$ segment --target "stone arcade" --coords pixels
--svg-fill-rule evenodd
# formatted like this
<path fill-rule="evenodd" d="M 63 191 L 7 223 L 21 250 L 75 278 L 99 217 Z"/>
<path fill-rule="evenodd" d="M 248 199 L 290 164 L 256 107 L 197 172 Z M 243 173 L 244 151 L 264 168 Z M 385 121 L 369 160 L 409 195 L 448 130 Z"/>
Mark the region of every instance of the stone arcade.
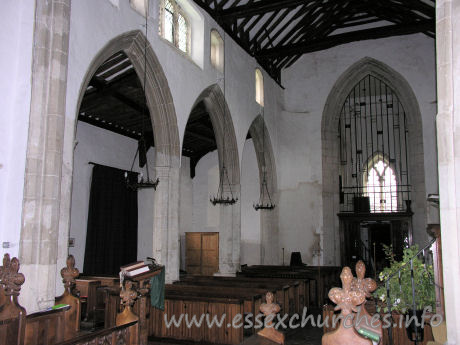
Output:
<path fill-rule="evenodd" d="M 288 265 L 292 253 L 298 253 L 308 266 L 350 266 L 362 258 L 373 275 L 384 265 L 380 242 L 398 247 L 411 242 L 423 246 L 430 241 L 427 225 L 440 224 L 442 242 L 445 309 L 449 345 L 460 343 L 460 298 L 455 288 L 460 285 L 460 243 L 459 154 L 460 46 L 460 3 L 455 0 L 417 0 L 372 6 L 348 0 L 339 5 L 333 1 L 318 1 L 156 0 L 3 0 L 0 4 L 1 30 L 0 79 L 0 240 L 3 252 L 19 259 L 25 279 L 18 301 L 29 313 L 49 308 L 64 291 L 59 273 L 71 253 L 75 258 L 75 267 L 84 270 L 87 235 L 93 164 L 143 174 L 136 153 L 140 139 L 145 139 L 150 174 L 160 181 L 157 189 L 136 190 L 137 232 L 132 256 L 139 261 L 151 256 L 165 268 L 167 284 L 180 280 L 180 272 L 193 268 L 214 275 L 205 284 L 218 286 L 240 272 L 243 265 Z M 217 192 L 223 165 L 227 173 L 223 193 L 239 199 L 230 206 L 213 206 L 208 199 Z M 275 209 L 254 211 L 264 177 Z M 198 245 L 192 247 L 189 234 L 201 233 Z M 324 294 L 326 287 L 319 284 L 312 299 Z M 243 286 L 232 298 L 247 298 Z M 305 269 L 300 275 L 312 280 L 314 273 Z M 269 279 L 256 269 L 249 274 Z M 269 277 L 282 277 L 282 271 L 277 271 Z M 169 295 L 179 293 L 170 286 Z M 183 286 L 180 293 L 192 293 Z M 230 281 L 238 287 L 240 280 Z"/>

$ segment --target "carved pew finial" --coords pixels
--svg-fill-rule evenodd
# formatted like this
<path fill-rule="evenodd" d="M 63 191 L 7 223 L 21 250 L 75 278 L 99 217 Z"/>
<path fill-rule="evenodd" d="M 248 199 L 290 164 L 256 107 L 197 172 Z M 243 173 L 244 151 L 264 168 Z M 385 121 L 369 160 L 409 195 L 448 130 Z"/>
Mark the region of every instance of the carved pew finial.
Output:
<path fill-rule="evenodd" d="M 364 334 L 378 336 L 379 340 L 378 342 L 381 343 L 383 334 L 382 325 L 381 320 L 376 320 L 372 321 L 372 316 L 368 312 L 365 307 L 366 301 L 364 301 L 360 308 L 359 319 L 356 323 L 355 328 L 360 334 Z M 366 268 L 364 262 L 360 259 L 356 264 L 355 269 L 357 277 L 353 279 L 352 284 L 352 290 L 359 291 L 365 294 L 366 298 L 372 297 L 372 292 L 376 290 L 377 284 L 374 279 L 370 278 L 365 278 Z M 376 338 L 373 339 L 377 342 Z"/>
<path fill-rule="evenodd" d="M 377 286 L 376 281 L 371 278 L 364 278 L 365 276 L 366 268 L 364 262 L 360 259 L 356 264 L 355 270 L 356 272 L 357 277 L 353 279 L 352 284 L 352 289 L 355 290 L 360 290 L 364 292 L 366 297 L 367 298 L 368 298 L 372 297 L 371 293 L 376 290 Z"/>
<path fill-rule="evenodd" d="M 117 315 L 116 320 L 116 325 L 119 326 L 138 320 L 138 316 L 133 313 L 131 309 L 134 303 L 138 296 L 138 294 L 133 288 L 133 284 L 130 280 L 125 280 L 123 288 L 120 292 L 121 303 L 125 309 Z"/>
<path fill-rule="evenodd" d="M 79 270 L 75 268 L 75 260 L 73 255 L 68 255 L 66 262 L 66 267 L 62 268 L 60 272 L 63 279 L 64 288 L 64 292 L 62 296 L 56 297 L 55 302 L 57 304 L 66 304 L 70 306 L 69 310 L 65 312 L 65 333 L 64 337 L 66 341 L 76 336 L 80 329 L 81 305 L 80 299 L 72 294 L 72 289 L 76 284 L 76 279 L 79 275 Z"/>
<path fill-rule="evenodd" d="M 4 255 L 3 262 L 3 266 L 0 266 L 0 284 L 3 289 L 6 296 L 12 296 L 17 297 L 20 293 L 21 287 L 25 280 L 24 274 L 18 272 L 20 266 L 19 261 L 15 256 L 11 261 L 8 253 Z"/>
<path fill-rule="evenodd" d="M 274 296 L 272 292 L 266 292 L 266 303 L 263 303 L 260 307 L 260 311 L 265 315 L 266 319 L 265 324 L 265 328 L 258 332 L 258 335 L 265 337 L 275 342 L 280 344 L 284 344 L 285 338 L 284 334 L 275 329 L 273 321 L 275 319 L 276 315 L 280 310 L 280 306 L 274 302 Z"/>
<path fill-rule="evenodd" d="M 342 288 L 332 288 L 329 292 L 329 297 L 336 305 L 335 310 L 340 310 L 343 318 L 339 326 L 336 330 L 324 334 L 322 338 L 322 345 L 342 345 L 346 344 L 363 345 L 371 345 L 372 343 L 359 335 L 352 325 L 354 317 L 353 313 L 357 311 L 357 306 L 361 305 L 366 300 L 365 293 L 362 291 L 352 290 L 353 275 L 351 269 L 348 267 L 344 267 L 340 275 L 342 283 Z"/>
<path fill-rule="evenodd" d="M 11 338 L 6 337 L 11 341 L 8 343 L 22 344 L 24 340 L 26 310 L 18 303 L 18 297 L 20 293 L 21 287 L 25 280 L 24 274 L 19 273 L 20 264 L 17 258 L 10 259 L 9 254 L 5 254 L 3 260 L 3 266 L 0 266 L 0 325 L 6 320 L 8 320 L 8 322 L 2 326 L 0 333 L 5 332 L 11 336 Z M 4 339 L 1 335 L 0 338 Z"/>
<path fill-rule="evenodd" d="M 340 276 L 342 283 L 342 288 L 332 288 L 329 293 L 329 297 L 336 305 L 335 310 L 341 310 L 341 314 L 345 316 L 357 311 L 357 306 L 361 304 L 365 301 L 365 293 L 361 291 L 353 290 L 352 289 L 353 276 L 350 267 L 344 267 Z"/>
<path fill-rule="evenodd" d="M 79 275 L 79 271 L 75 266 L 75 260 L 73 255 L 69 255 L 67 258 L 66 263 L 66 267 L 62 268 L 61 271 L 61 276 L 63 279 L 64 286 L 66 291 L 70 294 L 71 292 L 72 287 L 76 285 L 75 277 L 76 279 Z"/>

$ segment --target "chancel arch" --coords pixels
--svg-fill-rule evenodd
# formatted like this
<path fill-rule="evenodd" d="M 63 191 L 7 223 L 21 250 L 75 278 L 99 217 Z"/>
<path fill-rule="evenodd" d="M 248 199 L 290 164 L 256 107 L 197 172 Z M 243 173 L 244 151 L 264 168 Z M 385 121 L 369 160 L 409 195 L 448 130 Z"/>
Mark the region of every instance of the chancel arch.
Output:
<path fill-rule="evenodd" d="M 166 267 L 166 281 L 173 281 L 179 279 L 178 215 L 179 194 L 178 190 L 180 158 L 179 147 L 180 147 L 176 116 L 172 97 L 167 80 L 160 64 L 152 48 L 143 33 L 137 30 L 120 35 L 113 39 L 96 55 L 87 71 L 81 86 L 75 121 L 75 132 L 78 117 L 85 117 L 88 123 L 88 114 L 81 114 L 82 101 L 90 87 L 102 87 L 102 92 L 131 110 L 137 110 L 138 114 L 151 115 L 146 120 L 137 121 L 137 125 L 126 120 L 123 127 L 111 128 L 108 119 L 104 119 L 106 124 L 97 124 L 100 128 L 106 126 L 110 131 L 129 136 L 128 131 L 133 132 L 131 138 L 138 140 L 134 137 L 141 132 L 141 124 L 146 133 L 146 139 L 149 147 L 154 145 L 153 166 L 149 164 L 151 179 L 156 178 L 160 180 L 156 190 L 138 190 L 139 195 L 148 193 L 147 201 L 139 206 L 144 208 L 144 212 L 150 220 L 146 222 L 147 226 L 143 239 L 149 252 L 141 252 L 144 260 L 146 255 L 152 256 L 160 263 Z M 100 77 L 99 72 L 101 67 L 105 64 L 112 64 L 111 69 L 120 70 L 106 79 L 123 78 L 126 73 L 126 67 L 122 63 L 131 64 L 142 90 L 141 95 L 145 91 L 145 95 L 139 99 L 127 97 L 118 90 L 112 90 L 106 85 L 100 85 L 94 84 L 94 78 Z M 124 91 L 128 92 L 136 87 L 125 84 Z M 152 149 L 147 154 L 151 164 L 152 160 Z M 136 146 L 132 151 L 131 161 L 136 153 Z M 123 165 L 123 169 L 129 170 L 131 163 L 127 166 Z M 126 79 L 133 79 L 130 74 Z M 111 73 L 109 68 L 107 74 Z"/>
<path fill-rule="evenodd" d="M 353 257 L 363 256 L 362 249 L 371 250 L 374 241 L 362 234 L 374 226 L 393 230 L 397 221 L 405 234 L 402 240 L 408 243 L 413 242 L 424 244 L 426 237 L 425 233 L 426 221 L 424 164 L 421 115 L 418 103 L 410 86 L 403 76 L 385 64 L 372 58 L 364 58 L 351 66 L 341 75 L 333 87 L 327 99 L 323 112 L 321 133 L 322 144 L 324 255 L 336 256 L 336 264 L 344 264 Z M 365 184 L 374 169 L 380 169 L 381 176 L 372 176 L 383 184 L 385 178 L 394 179 L 394 184 L 387 180 L 388 187 L 378 185 L 379 193 L 369 193 L 369 186 Z M 348 245 L 344 244 L 350 236 L 359 238 Z M 397 204 L 390 208 L 383 206 L 387 202 L 393 201 Z M 391 171 L 395 177 L 386 176 L 385 171 Z M 373 198 L 377 201 L 369 205 L 369 198 Z M 390 198 L 384 198 L 382 193 L 390 194 Z"/>
<path fill-rule="evenodd" d="M 181 188 L 187 188 L 183 181 L 190 179 L 188 183 L 192 185 L 193 193 L 193 201 L 190 201 L 193 209 L 193 225 L 186 225 L 187 221 L 183 219 L 187 213 L 187 205 L 181 204 L 181 225 L 183 264 L 185 260 L 185 232 L 219 232 L 218 269 L 217 275 L 232 275 L 239 269 L 240 259 L 240 166 L 235 132 L 231 115 L 223 93 L 219 85 L 215 84 L 206 88 L 198 97 L 193 105 L 185 131 L 182 151 L 183 157 L 187 157 L 189 163 L 182 159 L 183 166 Z M 213 205 L 210 199 L 218 194 L 221 179 L 223 196 L 236 199 L 236 203 Z M 186 194 L 180 201 L 185 203 Z"/>
<path fill-rule="evenodd" d="M 258 210 L 260 221 L 260 245 L 259 250 L 260 264 L 273 265 L 279 263 L 279 257 L 278 222 L 278 212 L 277 179 L 276 168 L 272 144 L 269 132 L 262 115 L 258 115 L 251 124 L 248 135 L 251 139 L 254 147 L 257 160 L 259 182 L 256 199 L 252 200 L 252 204 L 256 204 L 261 201 L 267 204 L 272 203 L 276 207 L 272 209 L 262 209 Z M 263 192 L 264 200 L 259 200 L 261 187 L 268 189 Z M 265 177 L 266 183 L 266 187 L 261 185 Z M 243 229 L 242 223 L 242 231 L 251 231 L 251 229 Z M 245 146 L 251 143 L 247 140 Z M 242 199 L 244 192 L 242 189 Z M 251 206 L 251 212 L 254 210 Z M 242 165 L 242 169 L 246 168 Z M 268 190 L 269 198 L 267 194 Z"/>

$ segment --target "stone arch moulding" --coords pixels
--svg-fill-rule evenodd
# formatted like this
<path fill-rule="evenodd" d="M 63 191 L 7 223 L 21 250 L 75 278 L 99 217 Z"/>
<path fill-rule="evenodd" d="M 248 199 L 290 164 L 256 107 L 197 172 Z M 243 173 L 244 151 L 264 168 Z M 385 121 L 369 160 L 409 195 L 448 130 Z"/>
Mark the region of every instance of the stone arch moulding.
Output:
<path fill-rule="evenodd" d="M 154 219 L 154 227 L 152 231 L 153 251 L 152 255 L 158 262 L 166 267 L 166 280 L 170 282 L 179 279 L 179 235 L 178 228 L 180 145 L 176 114 L 172 96 L 167 80 L 160 63 L 148 41 L 147 40 L 146 59 L 146 84 L 144 88 L 146 93 L 147 105 L 150 113 L 155 141 L 155 173 L 160 182 L 154 195 L 154 207 L 152 211 Z M 123 34 L 109 41 L 94 58 L 85 76 L 80 89 L 75 118 L 75 131 L 79 108 L 88 84 L 98 67 L 111 56 L 120 51 L 124 51 L 132 63 L 141 83 L 144 83 L 144 46 L 146 37 L 140 30 L 134 30 Z"/>
<path fill-rule="evenodd" d="M 234 127 L 229 108 L 219 84 L 213 84 L 202 91 L 193 105 L 192 110 L 198 103 L 203 102 L 211 120 L 217 145 L 219 166 L 225 163 L 233 194 L 240 199 L 240 172 L 237 142 Z M 215 206 L 220 208 L 219 245 L 219 271 L 218 275 L 228 276 L 233 275 L 239 270 L 240 264 L 241 215 L 241 211 L 240 200 L 231 206 Z M 225 140 L 225 152 L 223 143 Z"/>
<path fill-rule="evenodd" d="M 263 118 L 260 114 L 254 120 L 249 129 L 249 133 L 254 143 L 259 170 L 260 182 L 263 178 L 263 172 L 262 168 L 265 164 L 267 180 L 267 186 L 272 199 L 277 206 L 278 204 L 277 181 L 277 177 L 275 161 L 272 145 L 269 133 Z M 279 253 L 278 214 L 278 206 L 274 209 L 270 211 L 264 210 L 259 210 L 261 222 L 261 264 L 270 265 L 275 265 L 279 264 Z"/>
<path fill-rule="evenodd" d="M 426 201 L 423 146 L 421 112 L 415 94 L 406 79 L 399 73 L 387 65 L 370 57 L 365 57 L 352 65 L 340 76 L 332 88 L 326 101 L 322 116 L 321 131 L 322 156 L 323 210 L 323 229 L 324 257 L 335 257 L 336 261 L 329 264 L 339 264 L 340 253 L 339 232 L 339 220 L 337 216 L 339 212 L 339 183 L 337 173 L 339 166 L 337 132 L 340 110 L 346 97 L 352 88 L 363 78 L 369 74 L 381 80 L 393 89 L 402 104 L 407 115 L 409 134 L 408 148 L 411 159 L 409 163 L 412 191 L 411 195 L 414 215 L 412 222 L 414 241 L 423 243 L 426 237 Z"/>

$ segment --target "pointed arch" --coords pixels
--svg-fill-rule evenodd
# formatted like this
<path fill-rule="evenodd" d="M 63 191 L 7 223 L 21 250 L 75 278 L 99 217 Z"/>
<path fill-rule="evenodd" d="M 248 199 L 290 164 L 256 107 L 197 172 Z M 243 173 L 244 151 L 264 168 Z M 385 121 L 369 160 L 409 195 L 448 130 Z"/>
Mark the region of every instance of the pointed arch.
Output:
<path fill-rule="evenodd" d="M 198 97 L 193 106 L 192 109 L 201 102 L 203 102 L 211 120 L 218 150 L 219 162 L 220 166 L 224 163 L 228 170 L 230 182 L 233 184 L 240 184 L 240 174 L 237 141 L 234 127 L 229 108 L 219 84 L 213 84 L 205 89 Z M 223 142 L 225 139 L 225 153 L 224 151 Z"/>
<path fill-rule="evenodd" d="M 152 211 L 154 222 L 152 238 L 153 246 L 152 256 L 160 263 L 166 266 L 166 280 L 170 282 L 179 279 L 179 251 L 177 243 L 179 238 L 178 210 L 179 206 L 179 190 L 180 145 L 176 114 L 171 92 L 167 80 L 160 63 L 150 44 L 143 33 L 137 29 L 115 37 L 104 46 L 93 59 L 86 73 L 81 85 L 76 110 L 74 131 L 75 133 L 79 109 L 85 92 L 92 77 L 100 65 L 117 52 L 123 51 L 130 60 L 144 90 L 153 128 L 153 133 L 155 140 L 155 176 L 161 179 L 154 196 L 154 206 Z M 146 59 L 144 62 L 144 52 L 145 44 L 147 44 L 145 54 Z M 144 71 L 146 74 L 145 85 L 142 85 L 144 81 Z M 70 175 L 74 174 L 71 170 Z"/>
<path fill-rule="evenodd" d="M 213 84 L 208 87 L 199 95 L 192 108 L 203 102 L 212 124 L 216 141 L 219 163 L 220 168 L 225 163 L 230 183 L 234 196 L 240 198 L 240 168 L 238 150 L 235 130 L 229 108 L 219 84 Z M 241 210 L 240 201 L 230 206 L 215 206 L 220 208 L 219 245 L 219 275 L 233 275 L 239 270 L 240 262 L 241 218 Z"/>
<path fill-rule="evenodd" d="M 156 165 L 160 166 L 177 167 L 180 165 L 180 151 L 179 134 L 177 124 L 177 118 L 169 85 L 160 63 L 150 44 L 146 39 L 145 35 L 140 30 L 134 30 L 116 37 L 109 41 L 93 59 L 86 73 L 81 86 L 76 111 L 78 111 L 86 89 L 93 75 L 101 64 L 114 54 L 120 51 L 124 51 L 132 63 L 141 83 L 142 84 L 144 80 L 144 46 L 147 42 L 146 59 L 146 85 L 141 85 L 145 88 L 147 103 L 150 112 L 155 140 L 156 156 Z"/>
<path fill-rule="evenodd" d="M 413 227 L 415 240 L 423 240 L 425 235 L 426 220 L 424 163 L 421 113 L 415 94 L 409 84 L 402 75 L 387 65 L 375 59 L 365 57 L 352 65 L 339 77 L 330 92 L 323 110 L 321 128 L 322 154 L 323 210 L 324 246 L 324 255 L 339 258 L 339 220 L 337 216 L 339 212 L 339 175 L 335 172 L 339 171 L 339 147 L 337 135 L 338 124 L 340 115 L 340 110 L 350 90 L 362 79 L 368 75 L 378 78 L 393 89 L 403 106 L 407 115 L 408 125 L 410 132 L 408 144 L 409 156 L 413 158 L 409 163 L 411 174 L 412 195 Z"/>
<path fill-rule="evenodd" d="M 266 170 L 267 185 L 268 190 L 274 203 L 278 206 L 277 180 L 277 175 L 273 148 L 269 132 L 262 116 L 258 115 L 252 123 L 249 129 L 249 133 L 253 141 L 256 153 L 257 161 L 259 169 L 259 177 L 261 182 L 263 178 L 263 166 Z M 279 264 L 278 251 L 279 240 L 278 227 L 278 207 L 270 211 L 264 210 L 259 210 L 261 221 L 261 264 Z"/>

